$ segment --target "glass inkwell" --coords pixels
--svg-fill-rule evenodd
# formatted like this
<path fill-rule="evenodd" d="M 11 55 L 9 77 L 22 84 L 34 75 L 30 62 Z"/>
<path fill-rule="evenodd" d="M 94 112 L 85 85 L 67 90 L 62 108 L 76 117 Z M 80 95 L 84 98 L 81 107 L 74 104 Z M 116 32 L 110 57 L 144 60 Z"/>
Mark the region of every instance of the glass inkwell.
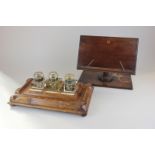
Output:
<path fill-rule="evenodd" d="M 73 74 L 66 74 L 65 77 L 64 86 L 65 84 L 64 89 L 64 91 L 67 92 L 71 92 L 75 91 L 77 80 L 75 80 L 75 78 Z"/>
<path fill-rule="evenodd" d="M 62 79 L 58 77 L 58 73 L 56 72 L 50 72 L 48 76 L 48 78 L 45 83 L 46 83 L 46 89 L 48 89 L 50 91 L 55 91 L 59 92 L 63 90 L 63 84 L 64 86 Z"/>
<path fill-rule="evenodd" d="M 44 89 L 45 81 L 44 74 L 41 72 L 35 72 L 33 76 L 32 87 L 36 89 Z"/>

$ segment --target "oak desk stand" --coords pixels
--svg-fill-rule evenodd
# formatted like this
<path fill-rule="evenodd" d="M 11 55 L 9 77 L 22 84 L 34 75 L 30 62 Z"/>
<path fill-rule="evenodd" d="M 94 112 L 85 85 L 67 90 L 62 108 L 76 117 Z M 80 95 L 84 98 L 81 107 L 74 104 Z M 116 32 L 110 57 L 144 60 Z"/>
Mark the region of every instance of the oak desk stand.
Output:
<path fill-rule="evenodd" d="M 26 81 L 26 82 L 21 88 L 17 89 L 15 93 L 10 99 L 10 100 L 9 104 L 12 106 L 17 106 L 15 105 L 33 108 L 37 108 L 42 109 L 51 110 L 70 113 L 81 115 L 86 117 L 88 110 L 91 97 L 93 91 L 93 87 L 92 86 L 88 84 L 84 84 L 78 83 L 77 86 L 76 92 L 72 94 L 66 93 L 55 92 L 44 90 L 36 90 L 32 89 L 31 85 L 33 79 L 31 78 Z"/>

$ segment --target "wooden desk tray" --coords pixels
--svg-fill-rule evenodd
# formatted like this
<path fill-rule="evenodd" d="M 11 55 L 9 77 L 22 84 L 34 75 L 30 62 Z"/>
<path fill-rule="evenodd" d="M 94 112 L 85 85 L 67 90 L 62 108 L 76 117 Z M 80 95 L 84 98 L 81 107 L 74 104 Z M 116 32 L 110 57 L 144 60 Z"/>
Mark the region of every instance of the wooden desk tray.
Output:
<path fill-rule="evenodd" d="M 50 110 L 65 112 L 86 116 L 87 114 L 88 109 L 91 97 L 93 91 L 93 87 L 89 84 L 85 84 L 79 83 L 77 84 L 77 88 L 75 92 L 73 93 L 67 93 L 55 92 L 44 90 L 38 90 L 32 89 L 31 84 L 33 79 L 28 79 L 24 85 L 20 88 L 16 90 L 15 95 L 11 96 L 9 104 L 12 106 L 16 106 L 16 105 L 28 107 L 43 109 Z"/>

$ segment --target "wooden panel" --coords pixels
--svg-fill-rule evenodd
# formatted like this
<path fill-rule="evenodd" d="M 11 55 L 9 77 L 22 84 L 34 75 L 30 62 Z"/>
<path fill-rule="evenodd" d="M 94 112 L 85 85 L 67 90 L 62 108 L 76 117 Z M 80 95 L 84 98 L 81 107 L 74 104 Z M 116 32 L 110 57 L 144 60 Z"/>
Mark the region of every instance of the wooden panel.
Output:
<path fill-rule="evenodd" d="M 71 113 L 80 115 L 84 116 L 88 114 L 87 113 L 91 97 L 93 91 L 93 87 L 89 84 L 84 84 L 78 83 L 77 86 L 77 91 L 75 91 L 75 94 L 66 93 L 50 92 L 50 93 L 45 90 L 41 90 L 36 91 L 31 89 L 31 84 L 33 79 L 28 79 L 24 85 L 20 88 L 16 90 L 15 95 L 13 95 L 10 99 L 10 100 L 9 104 L 13 106 L 17 105 L 22 106 L 34 108 L 44 109 L 58 111 Z"/>
<path fill-rule="evenodd" d="M 93 70 L 105 71 L 120 72 L 124 72 L 132 74 L 135 74 L 136 70 L 137 49 L 138 47 L 138 39 L 136 38 L 122 38 L 112 37 L 92 36 L 81 36 L 80 39 L 78 62 L 77 68 L 79 69 L 88 70 L 86 69 Z"/>

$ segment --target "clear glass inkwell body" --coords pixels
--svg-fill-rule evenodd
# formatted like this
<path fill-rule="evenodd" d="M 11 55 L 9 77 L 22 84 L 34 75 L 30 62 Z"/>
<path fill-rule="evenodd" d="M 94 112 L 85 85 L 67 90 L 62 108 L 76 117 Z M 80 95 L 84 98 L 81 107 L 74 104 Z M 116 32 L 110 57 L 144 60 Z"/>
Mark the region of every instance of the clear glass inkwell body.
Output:
<path fill-rule="evenodd" d="M 36 88 L 37 89 L 44 89 L 45 81 L 44 74 L 41 72 L 35 72 L 33 76 L 32 87 Z"/>
<path fill-rule="evenodd" d="M 64 89 L 66 92 L 73 92 L 74 91 L 76 86 L 77 80 L 75 80 L 75 76 L 74 75 L 69 73 L 70 74 L 66 74 L 65 77 L 64 86 L 65 84 Z"/>
<path fill-rule="evenodd" d="M 59 77 L 57 72 L 50 72 L 48 76 L 48 79 L 46 81 L 46 88 L 51 91 L 58 91 L 59 92 L 63 90 L 63 85 L 64 87 L 63 82 L 64 81 L 60 78 Z"/>

